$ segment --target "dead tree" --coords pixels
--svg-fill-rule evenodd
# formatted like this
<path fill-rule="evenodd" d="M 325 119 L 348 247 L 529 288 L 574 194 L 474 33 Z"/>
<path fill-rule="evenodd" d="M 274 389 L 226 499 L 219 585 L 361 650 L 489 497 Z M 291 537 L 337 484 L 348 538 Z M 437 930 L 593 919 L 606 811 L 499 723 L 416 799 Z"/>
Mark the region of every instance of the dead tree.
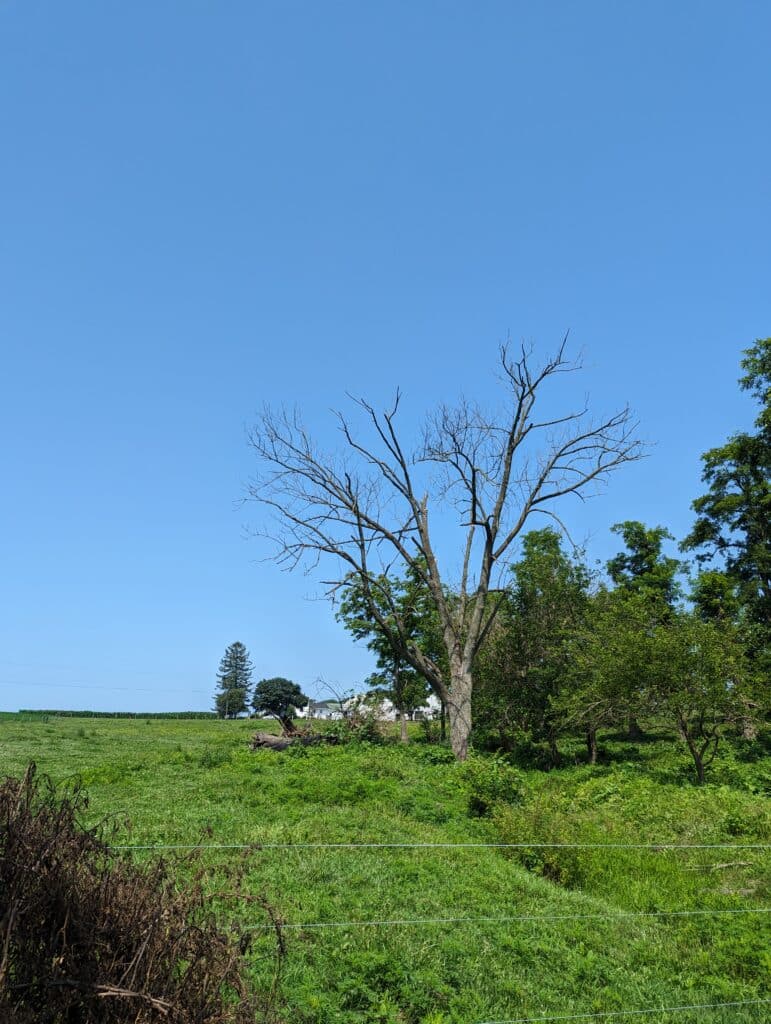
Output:
<path fill-rule="evenodd" d="M 498 415 L 489 415 L 479 406 L 462 400 L 456 407 L 442 406 L 428 419 L 418 449 L 410 454 L 396 431 L 399 391 L 391 408 L 381 413 L 364 399 L 352 399 L 354 408 L 365 420 L 362 434 L 343 413 L 335 413 L 343 441 L 341 453 L 320 452 L 297 414 L 265 410 L 249 439 L 260 466 L 249 495 L 272 511 L 276 528 L 260 531 L 276 543 L 275 559 L 281 567 L 315 569 L 328 556 L 338 571 L 325 582 L 330 596 L 353 579 L 359 582 L 371 617 L 400 658 L 422 674 L 449 712 L 451 747 L 459 759 L 466 759 L 470 732 L 474 661 L 498 611 L 500 596 L 495 594 L 497 572 L 531 515 L 538 512 L 560 521 L 553 505 L 563 496 L 590 496 L 614 469 L 643 455 L 630 410 L 626 407 L 604 419 L 591 419 L 586 401 L 566 414 L 536 416 L 536 404 L 552 379 L 581 368 L 565 358 L 565 338 L 555 355 L 538 368 L 531 366 L 532 353 L 522 348 L 515 359 L 506 345 L 500 348 L 500 377 L 506 392 L 506 408 Z M 425 588 L 436 611 L 449 670 L 446 679 L 437 663 L 416 647 L 382 580 L 409 567 Z M 459 533 L 460 576 L 452 581 L 440 567 L 432 517 L 437 510 L 453 511 Z"/>

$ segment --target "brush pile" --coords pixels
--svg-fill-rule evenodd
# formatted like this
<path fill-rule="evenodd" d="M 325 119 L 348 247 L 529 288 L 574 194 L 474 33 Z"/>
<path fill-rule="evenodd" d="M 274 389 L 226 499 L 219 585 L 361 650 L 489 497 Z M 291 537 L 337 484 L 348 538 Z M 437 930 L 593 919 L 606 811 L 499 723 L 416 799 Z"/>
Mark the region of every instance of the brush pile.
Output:
<path fill-rule="evenodd" d="M 184 890 L 178 886 L 167 863 L 159 859 L 140 865 L 116 857 L 101 831 L 81 826 L 79 819 L 88 802 L 79 786 L 61 796 L 48 780 L 39 781 L 32 764 L 22 780 L 9 778 L 0 783 L 0 1019 L 6 1024 L 237 1024 L 255 1024 L 258 1009 L 244 979 L 245 960 L 238 935 L 220 928 L 208 910 L 200 880 Z"/>

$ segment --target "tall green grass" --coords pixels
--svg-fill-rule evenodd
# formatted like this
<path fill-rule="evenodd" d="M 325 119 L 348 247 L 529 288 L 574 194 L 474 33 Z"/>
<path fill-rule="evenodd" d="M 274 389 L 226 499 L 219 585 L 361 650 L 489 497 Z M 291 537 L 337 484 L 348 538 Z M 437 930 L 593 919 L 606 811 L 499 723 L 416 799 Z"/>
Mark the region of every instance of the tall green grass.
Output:
<path fill-rule="evenodd" d="M 445 1024 L 771 997 L 771 921 L 764 915 L 705 918 L 618 917 L 621 912 L 759 908 L 770 904 L 768 851 L 698 851 L 429 849 L 255 849 L 246 853 L 244 872 L 249 891 L 266 898 L 287 923 L 330 923 L 451 918 L 542 917 L 553 919 L 419 924 L 352 924 L 341 928 L 289 929 L 281 989 L 286 1020 L 322 1024 L 365 1022 Z M 38 721 L 0 719 L 0 768 L 18 775 L 31 758 L 62 785 L 80 775 L 90 791 L 89 821 L 118 817 L 131 844 L 403 842 L 408 843 L 529 842 L 770 842 L 771 828 L 764 780 L 769 767 L 765 751 L 727 750 L 710 786 L 691 786 L 681 757 L 669 743 L 650 744 L 637 750 L 606 740 L 607 763 L 593 768 L 577 765 L 547 774 L 520 769 L 457 766 L 441 748 L 422 745 L 325 747 L 281 754 L 246 749 L 255 722 L 77 719 Z M 213 900 L 252 933 L 255 984 L 270 985 L 274 969 L 269 921 L 257 901 L 234 902 L 221 892 L 217 867 L 243 852 L 212 849 L 205 854 Z M 653 1024 L 754 1024 L 771 1018 L 768 1006 L 646 1015 Z"/>

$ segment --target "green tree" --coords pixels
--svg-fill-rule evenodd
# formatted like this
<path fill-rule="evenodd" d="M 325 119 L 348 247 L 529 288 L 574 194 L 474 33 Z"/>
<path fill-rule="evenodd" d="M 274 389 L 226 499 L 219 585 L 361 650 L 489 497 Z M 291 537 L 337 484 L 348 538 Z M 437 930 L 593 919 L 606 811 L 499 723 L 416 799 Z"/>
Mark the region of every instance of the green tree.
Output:
<path fill-rule="evenodd" d="M 220 662 L 217 677 L 217 690 L 215 694 L 215 710 L 220 718 L 234 718 L 246 712 L 253 667 L 247 650 L 243 643 L 236 642 L 228 646 Z"/>
<path fill-rule="evenodd" d="M 720 740 L 726 728 L 741 721 L 747 712 L 744 691 L 746 681 L 742 647 L 732 626 L 703 620 L 697 613 L 678 611 L 666 622 L 656 625 L 648 648 L 648 671 L 651 682 L 650 699 L 657 712 L 669 718 L 688 749 L 694 763 L 698 783 L 703 785 L 707 767 L 715 758 Z"/>
<path fill-rule="evenodd" d="M 754 432 L 737 432 L 722 446 L 708 450 L 702 457 L 702 480 L 707 486 L 706 492 L 691 503 L 697 519 L 682 545 L 683 550 L 695 551 L 697 560 L 703 564 L 715 561 L 735 586 L 743 617 L 743 632 L 759 696 L 768 703 L 768 680 L 771 675 L 771 338 L 765 338 L 745 351 L 741 364 L 744 373 L 739 380 L 740 388 L 749 393 L 759 406 Z"/>
<path fill-rule="evenodd" d="M 584 733 L 590 763 L 596 763 L 598 752 L 598 731 L 630 720 L 634 722 L 648 708 L 651 681 L 648 675 L 655 622 L 652 618 L 650 602 L 640 594 L 601 587 L 588 601 L 581 620 L 569 635 L 564 684 L 552 697 L 552 712 L 560 716 L 565 727 L 581 729 Z"/>
<path fill-rule="evenodd" d="M 290 735 L 295 731 L 293 720 L 298 710 L 306 706 L 309 701 L 297 684 L 283 677 L 275 677 L 261 680 L 256 685 L 252 701 L 252 707 L 257 714 L 272 716 L 278 721 L 285 735 Z"/>
<path fill-rule="evenodd" d="M 689 598 L 699 616 L 705 621 L 738 624 L 741 610 L 736 581 L 723 571 L 712 569 L 699 571 L 692 582 Z"/>
<path fill-rule="evenodd" d="M 504 594 L 498 627 L 491 635 L 480 658 L 480 685 L 476 708 L 478 724 L 506 743 L 505 732 L 512 738 L 523 734 L 533 742 L 546 744 L 553 763 L 559 760 L 558 739 L 561 728 L 561 717 L 554 705 L 568 674 L 571 636 L 585 614 L 589 592 L 590 575 L 582 560 L 570 557 L 563 548 L 561 534 L 549 527 L 527 533 L 523 539 L 521 559 L 512 567 L 512 583 Z"/>
<path fill-rule="evenodd" d="M 619 553 L 608 561 L 606 566 L 608 574 L 617 588 L 640 595 L 660 608 L 663 615 L 671 607 L 680 595 L 680 588 L 676 578 L 683 568 L 680 560 L 663 555 L 663 541 L 675 539 L 668 530 L 660 526 L 649 528 L 639 521 L 629 520 L 614 525 L 610 530 L 622 537 L 626 550 Z"/>
<path fill-rule="evenodd" d="M 373 582 L 372 593 L 369 598 L 358 576 L 351 576 L 343 589 L 337 618 L 357 641 L 363 641 L 376 658 L 377 671 L 368 678 L 367 685 L 372 693 L 390 699 L 399 715 L 402 742 L 407 742 L 407 720 L 415 710 L 427 704 L 430 688 L 426 680 L 391 642 L 389 636 L 370 612 L 372 599 L 377 603 L 379 617 L 395 630 L 397 617 L 404 635 L 414 647 L 441 664 L 442 654 L 437 617 L 430 596 L 417 573 L 409 569 L 404 579 L 382 575 Z"/>
<path fill-rule="evenodd" d="M 215 696 L 215 710 L 220 718 L 234 719 L 245 713 L 247 709 L 247 704 L 248 692 L 244 689 L 240 687 L 233 687 L 218 692 Z"/>
<path fill-rule="evenodd" d="M 757 737 L 760 721 L 769 707 L 769 694 L 768 679 L 771 659 L 769 655 L 768 632 L 762 623 L 753 618 L 741 601 L 741 589 L 736 580 L 726 572 L 715 569 L 702 569 L 693 580 L 690 597 L 696 614 L 703 620 L 733 631 L 734 640 L 741 645 L 746 653 L 745 680 L 740 692 L 744 712 L 740 720 L 742 738 L 753 740 Z"/>
<path fill-rule="evenodd" d="M 639 521 L 629 520 L 614 525 L 611 530 L 622 537 L 626 550 L 619 553 L 607 562 L 606 567 L 608 574 L 615 585 L 623 594 L 640 598 L 647 606 L 650 615 L 654 621 L 663 621 L 672 613 L 675 602 L 681 595 L 681 589 L 676 576 L 683 571 L 682 563 L 676 559 L 663 554 L 663 544 L 665 540 L 674 540 L 672 534 L 663 526 L 647 527 Z M 631 715 L 628 724 L 629 739 L 639 739 L 643 734 L 636 715 Z"/>
<path fill-rule="evenodd" d="M 755 735 L 759 718 L 771 703 L 771 503 L 771 338 L 759 340 L 743 354 L 739 384 L 757 403 L 758 409 L 754 424 L 755 430 L 736 433 L 722 446 L 711 449 L 702 456 L 702 480 L 709 488 L 691 504 L 697 519 L 682 545 L 683 549 L 695 551 L 700 564 L 715 563 L 735 588 L 740 633 L 747 652 L 750 681 L 746 689 L 747 713 L 742 726 L 744 735 L 749 738 Z"/>
<path fill-rule="evenodd" d="M 573 684 L 559 694 L 559 706 L 568 719 L 585 726 L 590 760 L 596 759 L 596 743 L 591 743 L 597 729 L 646 712 L 670 722 L 692 757 L 698 783 L 704 783 L 706 770 L 716 755 L 721 736 L 728 726 L 742 721 L 746 713 L 746 681 L 742 648 L 733 625 L 704 619 L 699 613 L 674 609 L 664 618 L 657 616 L 655 607 L 645 594 L 602 590 L 595 596 L 583 630 L 578 631 L 571 662 Z"/>

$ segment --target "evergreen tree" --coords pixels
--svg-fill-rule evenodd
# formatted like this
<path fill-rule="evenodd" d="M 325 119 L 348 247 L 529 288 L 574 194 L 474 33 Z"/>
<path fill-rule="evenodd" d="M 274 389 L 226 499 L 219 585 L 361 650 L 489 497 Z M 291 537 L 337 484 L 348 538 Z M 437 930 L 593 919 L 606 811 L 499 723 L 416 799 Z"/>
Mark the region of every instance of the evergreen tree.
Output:
<path fill-rule="evenodd" d="M 697 551 L 697 560 L 702 563 L 717 559 L 737 586 L 742 604 L 749 619 L 760 626 L 764 646 L 768 646 L 771 635 L 771 338 L 766 338 L 745 351 L 741 365 L 745 372 L 738 382 L 743 390 L 748 391 L 761 407 L 755 421 L 756 432 L 735 433 L 724 446 L 708 450 L 702 457 L 703 466 L 702 479 L 709 489 L 691 504 L 698 517 L 682 548 Z"/>
<path fill-rule="evenodd" d="M 680 595 L 680 587 L 676 577 L 683 570 L 679 560 L 664 555 L 662 549 L 664 540 L 675 540 L 667 529 L 660 526 L 649 528 L 639 521 L 626 521 L 612 526 L 611 531 L 622 536 L 627 551 L 621 552 L 607 562 L 608 575 L 616 586 L 630 593 L 638 594 L 659 608 L 661 615 L 666 615 Z"/>
<path fill-rule="evenodd" d="M 745 352 L 741 364 L 744 374 L 739 380 L 740 388 L 750 394 L 759 407 L 753 431 L 735 433 L 725 444 L 703 453 L 702 480 L 709 488 L 691 504 L 697 518 L 682 547 L 696 552 L 697 561 L 703 564 L 713 562 L 725 575 L 724 591 L 734 599 L 732 613 L 737 616 L 740 634 L 748 655 L 754 693 L 749 702 L 751 714 L 744 723 L 743 730 L 748 737 L 756 731 L 750 717 L 759 718 L 771 703 L 771 504 L 771 338 L 759 340 Z M 717 573 L 707 578 L 714 583 Z"/>
<path fill-rule="evenodd" d="M 220 718 L 234 718 L 246 712 L 248 695 L 253 667 L 246 648 L 241 642 L 235 642 L 227 648 L 221 660 L 217 676 L 217 690 L 215 694 L 215 710 Z"/>

